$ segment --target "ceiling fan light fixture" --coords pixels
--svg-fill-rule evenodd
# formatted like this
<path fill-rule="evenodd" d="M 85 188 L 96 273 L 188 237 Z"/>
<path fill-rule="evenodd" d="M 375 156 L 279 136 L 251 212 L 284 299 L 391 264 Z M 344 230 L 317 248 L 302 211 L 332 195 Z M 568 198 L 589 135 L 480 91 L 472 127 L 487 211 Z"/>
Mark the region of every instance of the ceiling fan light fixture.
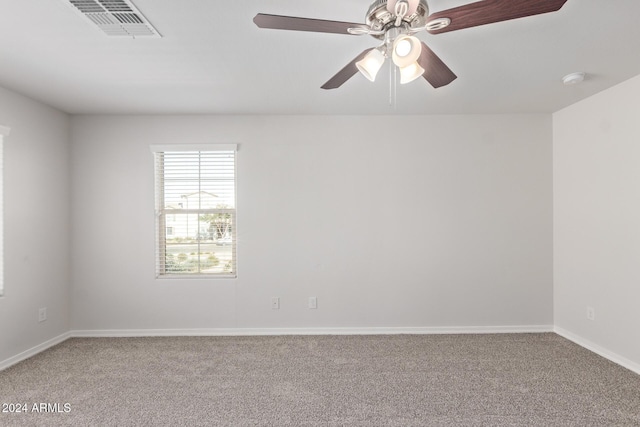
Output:
<path fill-rule="evenodd" d="M 400 84 L 406 84 L 411 82 L 422 76 L 426 71 L 416 62 L 404 67 L 400 67 Z"/>
<path fill-rule="evenodd" d="M 359 71 L 369 80 L 374 82 L 377 74 L 384 63 L 385 59 L 384 54 L 377 48 L 370 51 L 363 59 L 359 61 L 355 64 Z"/>
<path fill-rule="evenodd" d="M 408 40 L 404 39 L 398 42 L 395 47 L 395 51 L 398 56 L 403 57 L 407 56 L 411 51 L 412 44 L 411 46 L 411 44 Z"/>
<path fill-rule="evenodd" d="M 420 56 L 422 48 L 419 39 L 413 36 L 406 35 L 402 35 L 397 37 L 393 44 L 392 55 L 393 62 L 400 68 L 406 67 L 416 62 Z"/>
<path fill-rule="evenodd" d="M 437 34 L 559 11 L 569 0 L 520 0 L 509 2 L 505 0 L 473 1 L 464 5 L 445 9 L 430 15 L 427 0 L 372 0 L 365 17 L 365 24 L 320 19 L 259 13 L 252 19 L 259 28 L 353 35 L 367 34 L 384 42 L 383 46 L 378 48 L 385 58 L 390 57 L 394 65 L 401 69 L 402 83 L 407 83 L 421 76 L 435 89 L 449 84 L 457 78 L 456 74 L 426 45 L 411 35 L 427 30 L 433 34 Z M 370 54 L 372 47 L 363 51 L 323 85 L 321 89 L 336 89 L 342 85 L 360 71 L 370 80 L 374 80 L 381 61 L 377 53 Z M 78 2 L 121 2 L 130 0 L 67 0 L 73 3 Z M 579 79 L 569 79 L 569 84 Z"/>

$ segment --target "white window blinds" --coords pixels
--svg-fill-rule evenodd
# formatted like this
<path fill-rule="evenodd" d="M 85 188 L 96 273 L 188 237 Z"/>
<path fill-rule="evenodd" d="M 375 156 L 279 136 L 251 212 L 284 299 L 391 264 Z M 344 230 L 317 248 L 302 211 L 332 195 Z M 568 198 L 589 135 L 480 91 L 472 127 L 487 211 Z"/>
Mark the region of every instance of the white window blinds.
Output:
<path fill-rule="evenodd" d="M 203 146 L 152 146 L 155 162 L 156 238 L 156 277 L 189 276 L 205 276 L 236 277 L 236 147 L 232 145 L 207 145 Z"/>

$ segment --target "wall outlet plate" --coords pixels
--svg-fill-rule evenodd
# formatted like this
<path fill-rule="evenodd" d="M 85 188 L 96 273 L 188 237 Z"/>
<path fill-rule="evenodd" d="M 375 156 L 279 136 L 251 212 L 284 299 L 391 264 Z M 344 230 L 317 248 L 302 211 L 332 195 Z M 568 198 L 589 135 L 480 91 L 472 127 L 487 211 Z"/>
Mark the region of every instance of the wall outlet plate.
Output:
<path fill-rule="evenodd" d="M 271 308 L 275 310 L 278 310 L 280 307 L 280 298 L 278 297 L 272 297 L 271 304 Z"/>
<path fill-rule="evenodd" d="M 594 321 L 595 319 L 595 311 L 593 307 L 586 306 L 586 314 L 587 320 Z"/>
<path fill-rule="evenodd" d="M 45 306 L 44 308 L 40 308 L 38 312 L 38 322 L 43 322 L 47 320 L 47 310 Z"/>
<path fill-rule="evenodd" d="M 311 309 L 317 309 L 317 297 L 309 297 L 308 302 L 308 308 Z"/>

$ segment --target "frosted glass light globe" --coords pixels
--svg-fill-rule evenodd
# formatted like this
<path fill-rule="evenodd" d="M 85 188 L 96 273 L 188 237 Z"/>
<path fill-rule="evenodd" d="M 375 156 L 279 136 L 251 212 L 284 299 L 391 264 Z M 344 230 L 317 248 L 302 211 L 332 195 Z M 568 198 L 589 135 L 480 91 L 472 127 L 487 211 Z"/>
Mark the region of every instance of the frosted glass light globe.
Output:
<path fill-rule="evenodd" d="M 410 41 L 406 39 L 402 39 L 397 43 L 395 47 L 395 51 L 398 56 L 403 57 L 407 56 L 411 51 L 412 47 L 412 45 Z"/>

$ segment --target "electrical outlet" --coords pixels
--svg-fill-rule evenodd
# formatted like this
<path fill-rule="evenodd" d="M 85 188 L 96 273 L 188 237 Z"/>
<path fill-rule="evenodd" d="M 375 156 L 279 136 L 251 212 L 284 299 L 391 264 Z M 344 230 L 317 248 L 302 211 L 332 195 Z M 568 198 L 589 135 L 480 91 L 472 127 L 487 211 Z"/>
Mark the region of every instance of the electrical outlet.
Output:
<path fill-rule="evenodd" d="M 47 320 L 47 309 L 45 306 L 44 308 L 40 308 L 38 312 L 38 322 L 43 322 Z"/>
<path fill-rule="evenodd" d="M 278 310 L 280 307 L 280 298 L 278 297 L 273 297 L 271 301 L 271 308 L 275 310 Z"/>
<path fill-rule="evenodd" d="M 586 306 L 586 316 L 588 320 L 593 321 L 595 320 L 595 311 L 593 307 Z"/>
<path fill-rule="evenodd" d="M 308 308 L 311 309 L 317 309 L 317 297 L 309 297 L 308 302 Z"/>

